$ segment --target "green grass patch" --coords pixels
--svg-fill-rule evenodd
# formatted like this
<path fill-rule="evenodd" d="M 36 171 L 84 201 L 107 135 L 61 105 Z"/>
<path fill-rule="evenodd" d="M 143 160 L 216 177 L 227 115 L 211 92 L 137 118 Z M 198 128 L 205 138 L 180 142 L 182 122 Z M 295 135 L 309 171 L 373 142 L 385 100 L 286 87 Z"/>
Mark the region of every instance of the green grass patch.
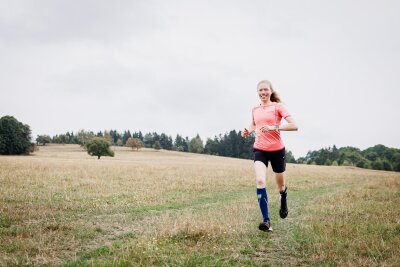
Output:
<path fill-rule="evenodd" d="M 376 190 L 367 189 L 358 187 L 357 189 L 341 191 L 327 197 L 319 198 L 319 202 L 309 207 L 309 213 L 305 223 L 297 226 L 294 230 L 294 236 L 297 243 L 299 243 L 298 249 L 302 257 L 301 264 L 326 265 L 378 265 L 388 262 L 399 262 L 400 244 L 399 224 L 400 210 L 400 197 L 393 189 L 383 188 Z"/>
<path fill-rule="evenodd" d="M 137 215 L 145 213 L 154 212 L 161 212 L 169 210 L 178 210 L 186 208 L 199 206 L 207 204 L 224 204 L 228 202 L 236 200 L 248 194 L 249 192 L 254 190 L 252 187 L 251 189 L 247 189 L 239 191 L 235 191 L 207 193 L 203 193 L 194 198 L 189 201 L 185 202 L 180 201 L 178 202 L 172 202 L 162 205 L 156 205 L 142 206 L 138 208 L 127 210 L 127 212 Z"/>
<path fill-rule="evenodd" d="M 11 218 L 5 214 L 0 214 L 0 228 L 9 228 L 11 226 L 12 222 Z"/>

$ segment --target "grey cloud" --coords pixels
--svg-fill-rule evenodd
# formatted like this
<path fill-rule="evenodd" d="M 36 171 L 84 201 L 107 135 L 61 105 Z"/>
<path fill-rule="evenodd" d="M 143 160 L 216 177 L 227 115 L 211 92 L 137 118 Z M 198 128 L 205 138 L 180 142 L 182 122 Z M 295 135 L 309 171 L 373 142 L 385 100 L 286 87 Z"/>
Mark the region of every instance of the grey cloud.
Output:
<path fill-rule="evenodd" d="M 111 5 L 109 1 L 96 1 L 41 1 L 30 5 L 29 2 L 22 6 L 16 7 L 13 5 L 2 7 L 12 12 L 13 8 L 23 9 L 14 17 L 0 17 L 0 26 L 1 40 L 9 42 L 21 42 L 25 41 L 36 42 L 62 42 L 70 40 L 89 40 L 110 43 L 114 43 L 128 40 L 133 37 L 142 38 L 151 30 L 163 26 L 158 20 L 156 15 L 151 7 L 151 1 L 146 1 L 146 3 L 139 1 L 115 1 Z"/>
<path fill-rule="evenodd" d="M 32 126 L 34 133 L 56 134 L 64 130 L 77 130 L 81 128 L 96 130 L 111 128 L 162 132 L 192 136 L 198 133 L 204 138 L 249 125 L 251 107 L 258 103 L 255 86 L 260 79 L 270 79 L 300 124 L 300 132 L 286 134 L 285 139 L 296 156 L 304 155 L 307 150 L 335 144 L 374 144 L 380 140 L 388 145 L 398 146 L 399 127 L 390 116 L 400 112 L 396 102 L 399 96 L 398 86 L 400 82 L 397 73 L 400 55 L 398 34 L 400 26 L 397 1 L 336 1 L 331 3 L 316 1 L 295 1 L 283 2 L 261 1 L 232 1 L 228 4 L 222 1 L 4 1 L 0 13 L 0 95 L 0 113 L 14 115 Z M 385 132 L 373 127 L 374 123 L 386 126 Z M 338 128 L 345 129 L 343 134 L 334 133 Z"/>

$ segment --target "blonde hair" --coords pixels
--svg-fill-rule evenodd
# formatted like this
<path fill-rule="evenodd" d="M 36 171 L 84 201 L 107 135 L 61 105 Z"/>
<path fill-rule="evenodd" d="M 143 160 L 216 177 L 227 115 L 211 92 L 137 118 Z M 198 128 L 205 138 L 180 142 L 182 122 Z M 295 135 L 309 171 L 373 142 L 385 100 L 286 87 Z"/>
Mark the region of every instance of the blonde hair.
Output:
<path fill-rule="evenodd" d="M 257 85 L 257 89 L 258 87 L 261 83 L 265 83 L 266 84 L 270 87 L 271 91 L 271 94 L 270 99 L 273 103 L 274 102 L 280 103 L 281 101 L 280 97 L 273 87 L 271 82 L 267 80 L 261 80 Z"/>

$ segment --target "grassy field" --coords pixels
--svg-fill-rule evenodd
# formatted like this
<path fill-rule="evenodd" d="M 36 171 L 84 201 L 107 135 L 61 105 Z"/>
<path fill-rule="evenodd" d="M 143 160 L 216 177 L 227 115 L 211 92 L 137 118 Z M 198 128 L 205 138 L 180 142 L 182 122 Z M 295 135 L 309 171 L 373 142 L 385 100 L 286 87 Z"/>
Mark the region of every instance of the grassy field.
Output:
<path fill-rule="evenodd" d="M 260 266 L 400 266 L 400 173 L 367 170 L 351 167 L 332 167 L 288 164 L 287 169 L 289 217 L 283 221 L 278 214 L 278 196 L 272 175 L 269 169 L 267 184 L 270 203 L 270 214 L 274 231 L 270 233 L 260 232 L 257 227 L 261 219 L 256 196 L 252 161 L 178 152 L 143 150 L 138 152 L 123 148 L 116 148 L 115 158 L 97 158 L 88 156 L 79 146 L 70 145 L 42 147 L 32 156 L 0 156 L 0 266 L 29 265 L 74 266 Z"/>

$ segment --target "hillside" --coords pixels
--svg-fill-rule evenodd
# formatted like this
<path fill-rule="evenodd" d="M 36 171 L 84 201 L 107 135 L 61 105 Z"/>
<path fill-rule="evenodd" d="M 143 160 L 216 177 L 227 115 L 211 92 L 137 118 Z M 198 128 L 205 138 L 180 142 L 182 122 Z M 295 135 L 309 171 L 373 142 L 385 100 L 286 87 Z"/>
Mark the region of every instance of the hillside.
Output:
<path fill-rule="evenodd" d="M 370 170 L 353 167 L 288 164 L 287 169 L 289 216 L 283 221 L 278 214 L 278 196 L 270 169 L 267 182 L 273 233 L 260 232 L 257 227 L 261 218 L 256 197 L 252 160 L 247 160 L 178 152 L 144 149 L 138 152 L 122 147 L 115 148 L 115 158 L 103 157 L 99 160 L 95 157 L 91 157 L 77 145 L 50 145 L 42 147 L 31 156 L 0 156 L 0 265 L 42 264 L 76 266 L 88 264 L 101 265 L 157 265 L 204 266 L 227 265 L 247 266 L 262 265 L 317 265 L 400 266 L 400 173 Z"/>

